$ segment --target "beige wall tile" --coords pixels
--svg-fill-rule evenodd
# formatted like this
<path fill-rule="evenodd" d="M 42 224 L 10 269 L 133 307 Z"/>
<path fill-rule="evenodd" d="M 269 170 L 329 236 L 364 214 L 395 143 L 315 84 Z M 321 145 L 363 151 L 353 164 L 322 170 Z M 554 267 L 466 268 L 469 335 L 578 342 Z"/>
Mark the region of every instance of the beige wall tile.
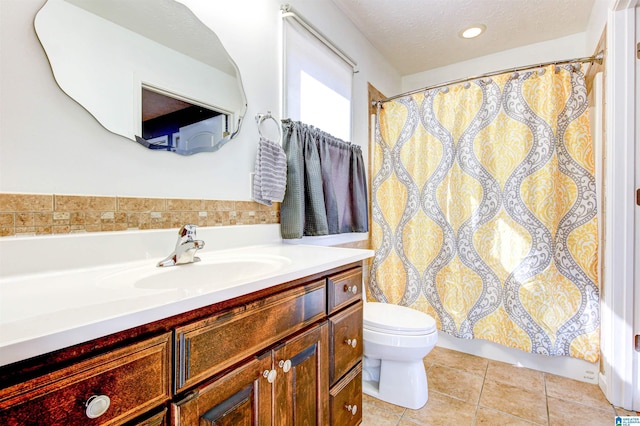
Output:
<path fill-rule="evenodd" d="M 159 229 L 178 228 L 187 223 L 192 223 L 202 226 L 225 226 L 239 224 L 276 224 L 280 221 L 279 202 L 269 207 L 252 201 L 147 198 L 143 197 L 119 197 L 62 195 L 0 194 L 0 226 L 3 230 L 0 236 L 37 233 L 41 234 L 52 233 L 114 231 L 130 229 Z"/>
<path fill-rule="evenodd" d="M 166 199 L 166 210 L 171 211 L 198 211 L 204 208 L 204 200 L 188 199 Z"/>
<path fill-rule="evenodd" d="M 36 226 L 36 235 L 43 235 L 52 234 L 52 226 L 50 225 L 45 225 L 43 226 Z"/>
<path fill-rule="evenodd" d="M 68 225 L 54 225 L 52 228 L 54 234 L 66 234 L 70 232 L 70 226 Z"/>
<path fill-rule="evenodd" d="M 13 213 L 0 213 L 0 227 L 14 227 L 15 225 L 15 214 Z"/>
<path fill-rule="evenodd" d="M 53 213 L 36 213 L 35 216 L 35 220 L 36 226 L 41 226 L 52 225 L 53 223 Z"/>
<path fill-rule="evenodd" d="M 204 203 L 203 210 L 210 211 L 230 211 L 235 209 L 235 202 L 226 200 L 205 200 Z"/>
<path fill-rule="evenodd" d="M 100 210 L 115 210 L 116 206 L 116 197 L 81 196 L 61 195 L 54 195 L 54 207 L 55 211 L 77 211 Z"/>
<path fill-rule="evenodd" d="M 32 212 L 53 211 L 53 195 L 21 194 L 10 194 L 2 193 L 0 196 L 0 212 Z"/>
<path fill-rule="evenodd" d="M 0 227 L 0 237 L 11 236 L 15 235 L 15 227 L 13 226 L 11 227 Z"/>
<path fill-rule="evenodd" d="M 84 212 L 71 212 L 70 215 L 69 221 L 71 225 L 83 225 L 83 227 L 86 223 L 85 221 L 86 213 Z"/>
<path fill-rule="evenodd" d="M 157 211 L 165 211 L 166 204 L 165 199 L 153 198 L 125 197 L 117 197 L 117 210 L 120 211 L 144 212 Z"/>
<path fill-rule="evenodd" d="M 15 226 L 18 227 L 34 227 L 35 225 L 35 217 L 34 213 L 33 213 L 19 212 L 21 213 L 16 213 L 15 218 Z"/>
<path fill-rule="evenodd" d="M 238 211 L 254 211 L 259 210 L 260 206 L 260 204 L 252 201 L 236 201 L 235 204 L 235 210 Z"/>

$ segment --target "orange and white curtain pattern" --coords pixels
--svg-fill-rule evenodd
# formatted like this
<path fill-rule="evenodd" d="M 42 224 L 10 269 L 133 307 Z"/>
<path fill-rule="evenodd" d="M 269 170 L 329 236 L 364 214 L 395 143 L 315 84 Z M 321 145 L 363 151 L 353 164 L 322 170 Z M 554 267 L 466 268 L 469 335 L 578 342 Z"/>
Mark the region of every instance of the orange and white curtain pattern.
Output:
<path fill-rule="evenodd" d="M 412 307 L 434 316 L 441 330 L 462 339 L 480 338 L 540 355 L 577 357 L 592 362 L 599 360 L 599 294 L 597 270 L 597 228 L 593 149 L 589 125 L 584 75 L 575 65 L 549 66 L 537 70 L 504 74 L 442 89 L 435 89 L 385 103 L 378 111 L 372 189 L 372 240 L 376 252 L 371 269 L 370 296 L 379 301 Z"/>

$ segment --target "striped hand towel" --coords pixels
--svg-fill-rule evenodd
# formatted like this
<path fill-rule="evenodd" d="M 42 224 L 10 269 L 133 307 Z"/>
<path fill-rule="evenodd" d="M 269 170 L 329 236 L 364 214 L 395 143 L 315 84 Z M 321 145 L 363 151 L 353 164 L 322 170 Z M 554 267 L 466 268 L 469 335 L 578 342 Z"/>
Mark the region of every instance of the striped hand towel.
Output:
<path fill-rule="evenodd" d="M 281 202 L 284 198 L 286 186 L 287 172 L 287 165 L 285 152 L 279 144 L 263 137 L 260 137 L 256 159 L 253 190 L 253 197 L 256 202 L 266 205 L 271 206 L 273 202 Z"/>

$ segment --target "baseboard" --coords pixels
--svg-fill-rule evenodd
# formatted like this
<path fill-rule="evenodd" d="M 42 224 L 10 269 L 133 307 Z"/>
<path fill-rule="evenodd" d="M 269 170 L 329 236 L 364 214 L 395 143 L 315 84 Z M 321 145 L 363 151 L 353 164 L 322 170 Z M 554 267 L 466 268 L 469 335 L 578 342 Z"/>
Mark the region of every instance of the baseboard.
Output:
<path fill-rule="evenodd" d="M 599 384 L 599 364 L 585 361 L 580 359 L 568 357 L 550 357 L 526 352 L 506 347 L 489 341 L 478 339 L 469 340 L 456 338 L 439 331 L 439 338 L 437 346 L 490 359 L 560 376 L 593 384 Z"/>

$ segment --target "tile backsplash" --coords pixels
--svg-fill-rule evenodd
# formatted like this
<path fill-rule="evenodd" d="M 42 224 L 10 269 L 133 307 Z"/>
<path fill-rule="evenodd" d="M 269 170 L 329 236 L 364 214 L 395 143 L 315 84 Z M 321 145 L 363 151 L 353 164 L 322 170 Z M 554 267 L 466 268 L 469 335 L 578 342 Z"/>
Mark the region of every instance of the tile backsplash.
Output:
<path fill-rule="evenodd" d="M 86 196 L 51 194 L 30 194 L 0 193 L 0 236 L 61 234 L 79 232 L 118 231 L 136 229 L 157 229 L 178 228 L 187 222 L 203 226 L 242 225 L 253 224 L 279 224 L 280 214 L 278 202 L 270 207 L 251 201 L 234 201 L 222 200 L 97 196 Z"/>

